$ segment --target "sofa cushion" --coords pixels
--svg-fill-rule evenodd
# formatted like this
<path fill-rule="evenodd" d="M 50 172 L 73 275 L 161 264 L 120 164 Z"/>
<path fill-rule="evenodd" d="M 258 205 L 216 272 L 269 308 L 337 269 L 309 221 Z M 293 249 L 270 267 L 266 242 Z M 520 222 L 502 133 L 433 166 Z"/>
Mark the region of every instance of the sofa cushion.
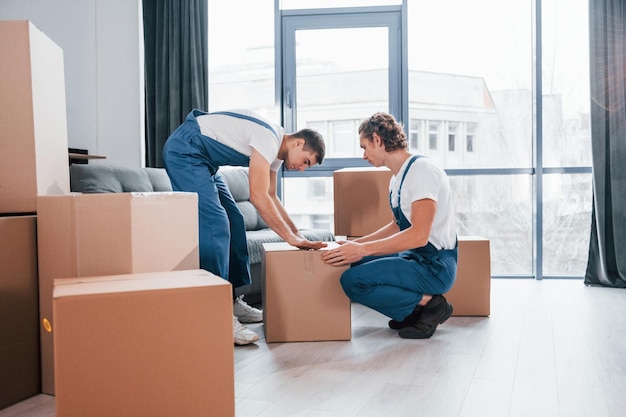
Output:
<path fill-rule="evenodd" d="M 246 231 L 254 231 L 260 229 L 258 222 L 259 216 L 258 212 L 251 202 L 247 201 L 241 201 L 236 203 L 243 216 L 246 228 Z"/>
<path fill-rule="evenodd" d="M 219 168 L 218 172 L 226 183 L 232 195 L 236 202 L 247 201 L 250 199 L 250 193 L 248 172 L 248 168 L 244 167 L 238 167 L 224 166 Z"/>
<path fill-rule="evenodd" d="M 70 183 L 71 191 L 86 193 L 106 193 L 129 192 L 150 192 L 154 191 L 151 181 L 146 171 L 142 168 L 116 167 L 118 166 L 104 165 L 72 164 L 70 167 Z"/>
<path fill-rule="evenodd" d="M 240 167 L 222 166 L 218 171 L 229 189 L 243 216 L 246 228 L 246 231 L 254 231 L 266 228 L 268 227 L 256 209 L 249 200 L 250 196 L 248 169 L 247 167 Z"/>

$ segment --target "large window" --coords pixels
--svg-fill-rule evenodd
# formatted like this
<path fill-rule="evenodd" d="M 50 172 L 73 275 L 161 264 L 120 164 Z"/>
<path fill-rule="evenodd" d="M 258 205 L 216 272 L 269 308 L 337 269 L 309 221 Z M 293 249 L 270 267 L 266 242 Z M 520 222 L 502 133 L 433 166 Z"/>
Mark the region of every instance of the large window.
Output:
<path fill-rule="evenodd" d="M 384 62 L 390 55 L 377 53 L 389 35 L 384 29 L 361 30 L 353 49 L 368 66 L 361 69 L 353 59 L 348 65 L 333 63 L 328 57 L 345 57 L 350 48 L 338 38 L 343 33 L 335 27 L 320 27 L 297 38 L 303 54 L 295 57 L 301 92 L 296 122 L 321 131 L 327 140 L 327 167 L 335 159 L 346 165 L 363 165 L 356 132 L 363 115 L 385 110 L 398 99 L 395 94 L 407 94 L 399 101 L 405 104 L 395 117 L 404 117 L 411 152 L 427 155 L 446 169 L 450 176 L 458 213 L 460 234 L 489 237 L 492 250 L 492 272 L 493 276 L 546 277 L 583 277 L 589 240 L 591 204 L 591 165 L 589 105 L 588 3 L 584 0 L 541 0 L 538 12 L 532 0 L 469 2 L 465 0 L 440 0 L 432 3 L 395 0 L 323 1 L 238 0 L 227 2 L 209 1 L 209 110 L 238 107 L 249 108 L 280 122 L 287 96 L 280 68 L 281 25 L 280 6 L 287 10 L 342 7 L 355 7 L 360 13 L 372 6 L 401 7 L 404 14 L 402 62 L 406 71 L 400 91 L 385 88 L 389 75 Z M 283 202 L 302 228 L 325 224 L 332 229 L 332 176 L 312 170 L 299 177 L 283 178 Z M 318 42 L 326 48 L 338 48 L 323 55 L 305 52 Z M 243 35 L 242 27 L 254 28 L 252 37 Z"/>
<path fill-rule="evenodd" d="M 246 109 L 255 111 L 276 122 L 280 122 L 280 110 L 275 100 L 276 93 L 275 74 L 274 0 L 231 0 L 227 1 L 212 0 L 208 1 L 208 21 L 209 107 L 210 111 L 233 109 Z"/>

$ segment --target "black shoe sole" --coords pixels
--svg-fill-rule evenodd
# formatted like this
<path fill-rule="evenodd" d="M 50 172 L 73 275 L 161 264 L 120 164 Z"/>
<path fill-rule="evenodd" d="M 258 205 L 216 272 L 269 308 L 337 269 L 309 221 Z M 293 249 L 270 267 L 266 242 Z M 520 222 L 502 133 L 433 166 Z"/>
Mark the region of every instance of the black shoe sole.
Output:
<path fill-rule="evenodd" d="M 395 330 L 399 330 L 410 326 L 417 322 L 421 318 L 423 307 L 419 305 L 415 307 L 412 313 L 403 320 L 402 321 L 390 320 L 388 323 L 389 328 Z"/>
<path fill-rule="evenodd" d="M 437 324 L 434 325 L 429 331 L 424 333 L 419 331 L 418 329 L 412 326 L 400 329 L 399 334 L 400 338 L 413 339 L 426 339 L 431 337 L 435 332 L 439 324 L 442 324 L 448 320 L 452 314 L 453 310 L 452 304 L 446 301 L 446 308 L 444 312 L 439 319 Z"/>
<path fill-rule="evenodd" d="M 406 327 L 410 326 L 411 325 L 404 322 L 399 322 L 394 320 L 390 320 L 388 323 L 388 327 L 391 329 L 395 330 L 399 330 Z"/>
<path fill-rule="evenodd" d="M 411 315 L 402 321 L 390 320 L 388 323 L 389 328 L 393 329 L 394 330 L 399 330 L 404 328 L 409 327 L 417 320 L 420 319 L 414 317 Z"/>

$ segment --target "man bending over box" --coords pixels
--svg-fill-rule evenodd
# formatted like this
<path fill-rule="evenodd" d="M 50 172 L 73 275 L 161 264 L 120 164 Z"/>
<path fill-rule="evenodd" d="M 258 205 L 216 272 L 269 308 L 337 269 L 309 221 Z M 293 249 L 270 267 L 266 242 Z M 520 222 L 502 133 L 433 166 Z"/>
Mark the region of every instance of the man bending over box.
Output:
<path fill-rule="evenodd" d="M 281 126 L 275 125 L 248 111 L 229 111 L 208 113 L 194 109 L 167 140 L 163 150 L 165 168 L 175 191 L 194 192 L 198 193 L 200 267 L 228 280 L 234 289 L 251 283 L 244 219 L 224 181 L 218 171 L 220 166 L 249 166 L 250 199 L 267 225 L 289 244 L 302 249 L 318 249 L 326 246 L 324 242 L 307 240 L 302 236 L 277 197 L 277 171 L 284 162 L 285 169 L 301 171 L 322 162 L 325 154 L 325 146 L 322 136 L 317 132 L 310 129 L 304 129 L 288 135 Z M 257 334 L 243 326 L 240 322 L 251 323 L 262 321 L 262 312 L 244 302 L 242 297 L 234 297 L 233 331 L 235 344 L 242 345 L 256 342 L 259 338 Z"/>

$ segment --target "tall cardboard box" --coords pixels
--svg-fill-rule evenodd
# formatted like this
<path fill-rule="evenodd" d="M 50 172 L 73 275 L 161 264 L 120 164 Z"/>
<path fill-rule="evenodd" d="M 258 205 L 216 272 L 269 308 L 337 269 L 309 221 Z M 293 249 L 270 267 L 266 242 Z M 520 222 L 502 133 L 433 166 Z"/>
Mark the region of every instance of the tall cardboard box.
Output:
<path fill-rule="evenodd" d="M 9 216 L 0 218 L 0 410 L 34 395 L 40 392 L 39 340 L 38 313 L 37 269 L 36 216 Z"/>
<path fill-rule="evenodd" d="M 337 243 L 329 243 L 327 248 L 320 250 L 300 250 L 284 242 L 263 244 L 263 258 L 262 265 L 264 277 L 263 300 L 264 326 L 266 342 L 289 342 L 312 341 L 351 340 L 351 303 L 340 285 L 339 278 L 348 266 L 336 267 L 325 264 L 321 259 L 321 251 L 336 247 Z"/>
<path fill-rule="evenodd" d="M 472 236 L 459 236 L 458 241 L 458 257 L 456 281 L 453 287 L 445 296 L 453 306 L 453 316 L 490 316 L 490 286 L 491 280 L 490 257 L 490 241 L 484 237 Z"/>
<path fill-rule="evenodd" d="M 232 288 L 228 281 L 202 270 L 118 275 L 85 279 L 67 279 L 55 280 L 53 307 L 55 319 L 54 332 L 56 376 L 56 415 L 67 417 L 149 416 L 154 417 L 234 416 L 234 347 L 232 327 Z"/>
<path fill-rule="evenodd" d="M 57 195 L 69 193 L 68 150 L 63 50 L 29 21 L 0 21 L 0 213 L 36 213 L 37 195 Z"/>
<path fill-rule="evenodd" d="M 391 170 L 383 167 L 361 167 L 357 168 L 346 168 L 337 170 L 333 172 L 334 190 L 334 234 L 349 237 L 360 237 L 371 233 L 393 221 L 393 215 L 389 203 L 389 185 L 392 175 Z"/>
<path fill-rule="evenodd" d="M 42 363 L 42 392 L 54 395 L 53 336 L 47 329 L 48 323 L 53 323 L 52 301 L 53 280 L 59 278 L 88 277 L 93 276 L 195 269 L 199 267 L 197 193 L 161 192 L 157 193 L 138 193 L 72 194 L 61 196 L 42 196 L 38 198 L 38 229 L 39 273 Z"/>

